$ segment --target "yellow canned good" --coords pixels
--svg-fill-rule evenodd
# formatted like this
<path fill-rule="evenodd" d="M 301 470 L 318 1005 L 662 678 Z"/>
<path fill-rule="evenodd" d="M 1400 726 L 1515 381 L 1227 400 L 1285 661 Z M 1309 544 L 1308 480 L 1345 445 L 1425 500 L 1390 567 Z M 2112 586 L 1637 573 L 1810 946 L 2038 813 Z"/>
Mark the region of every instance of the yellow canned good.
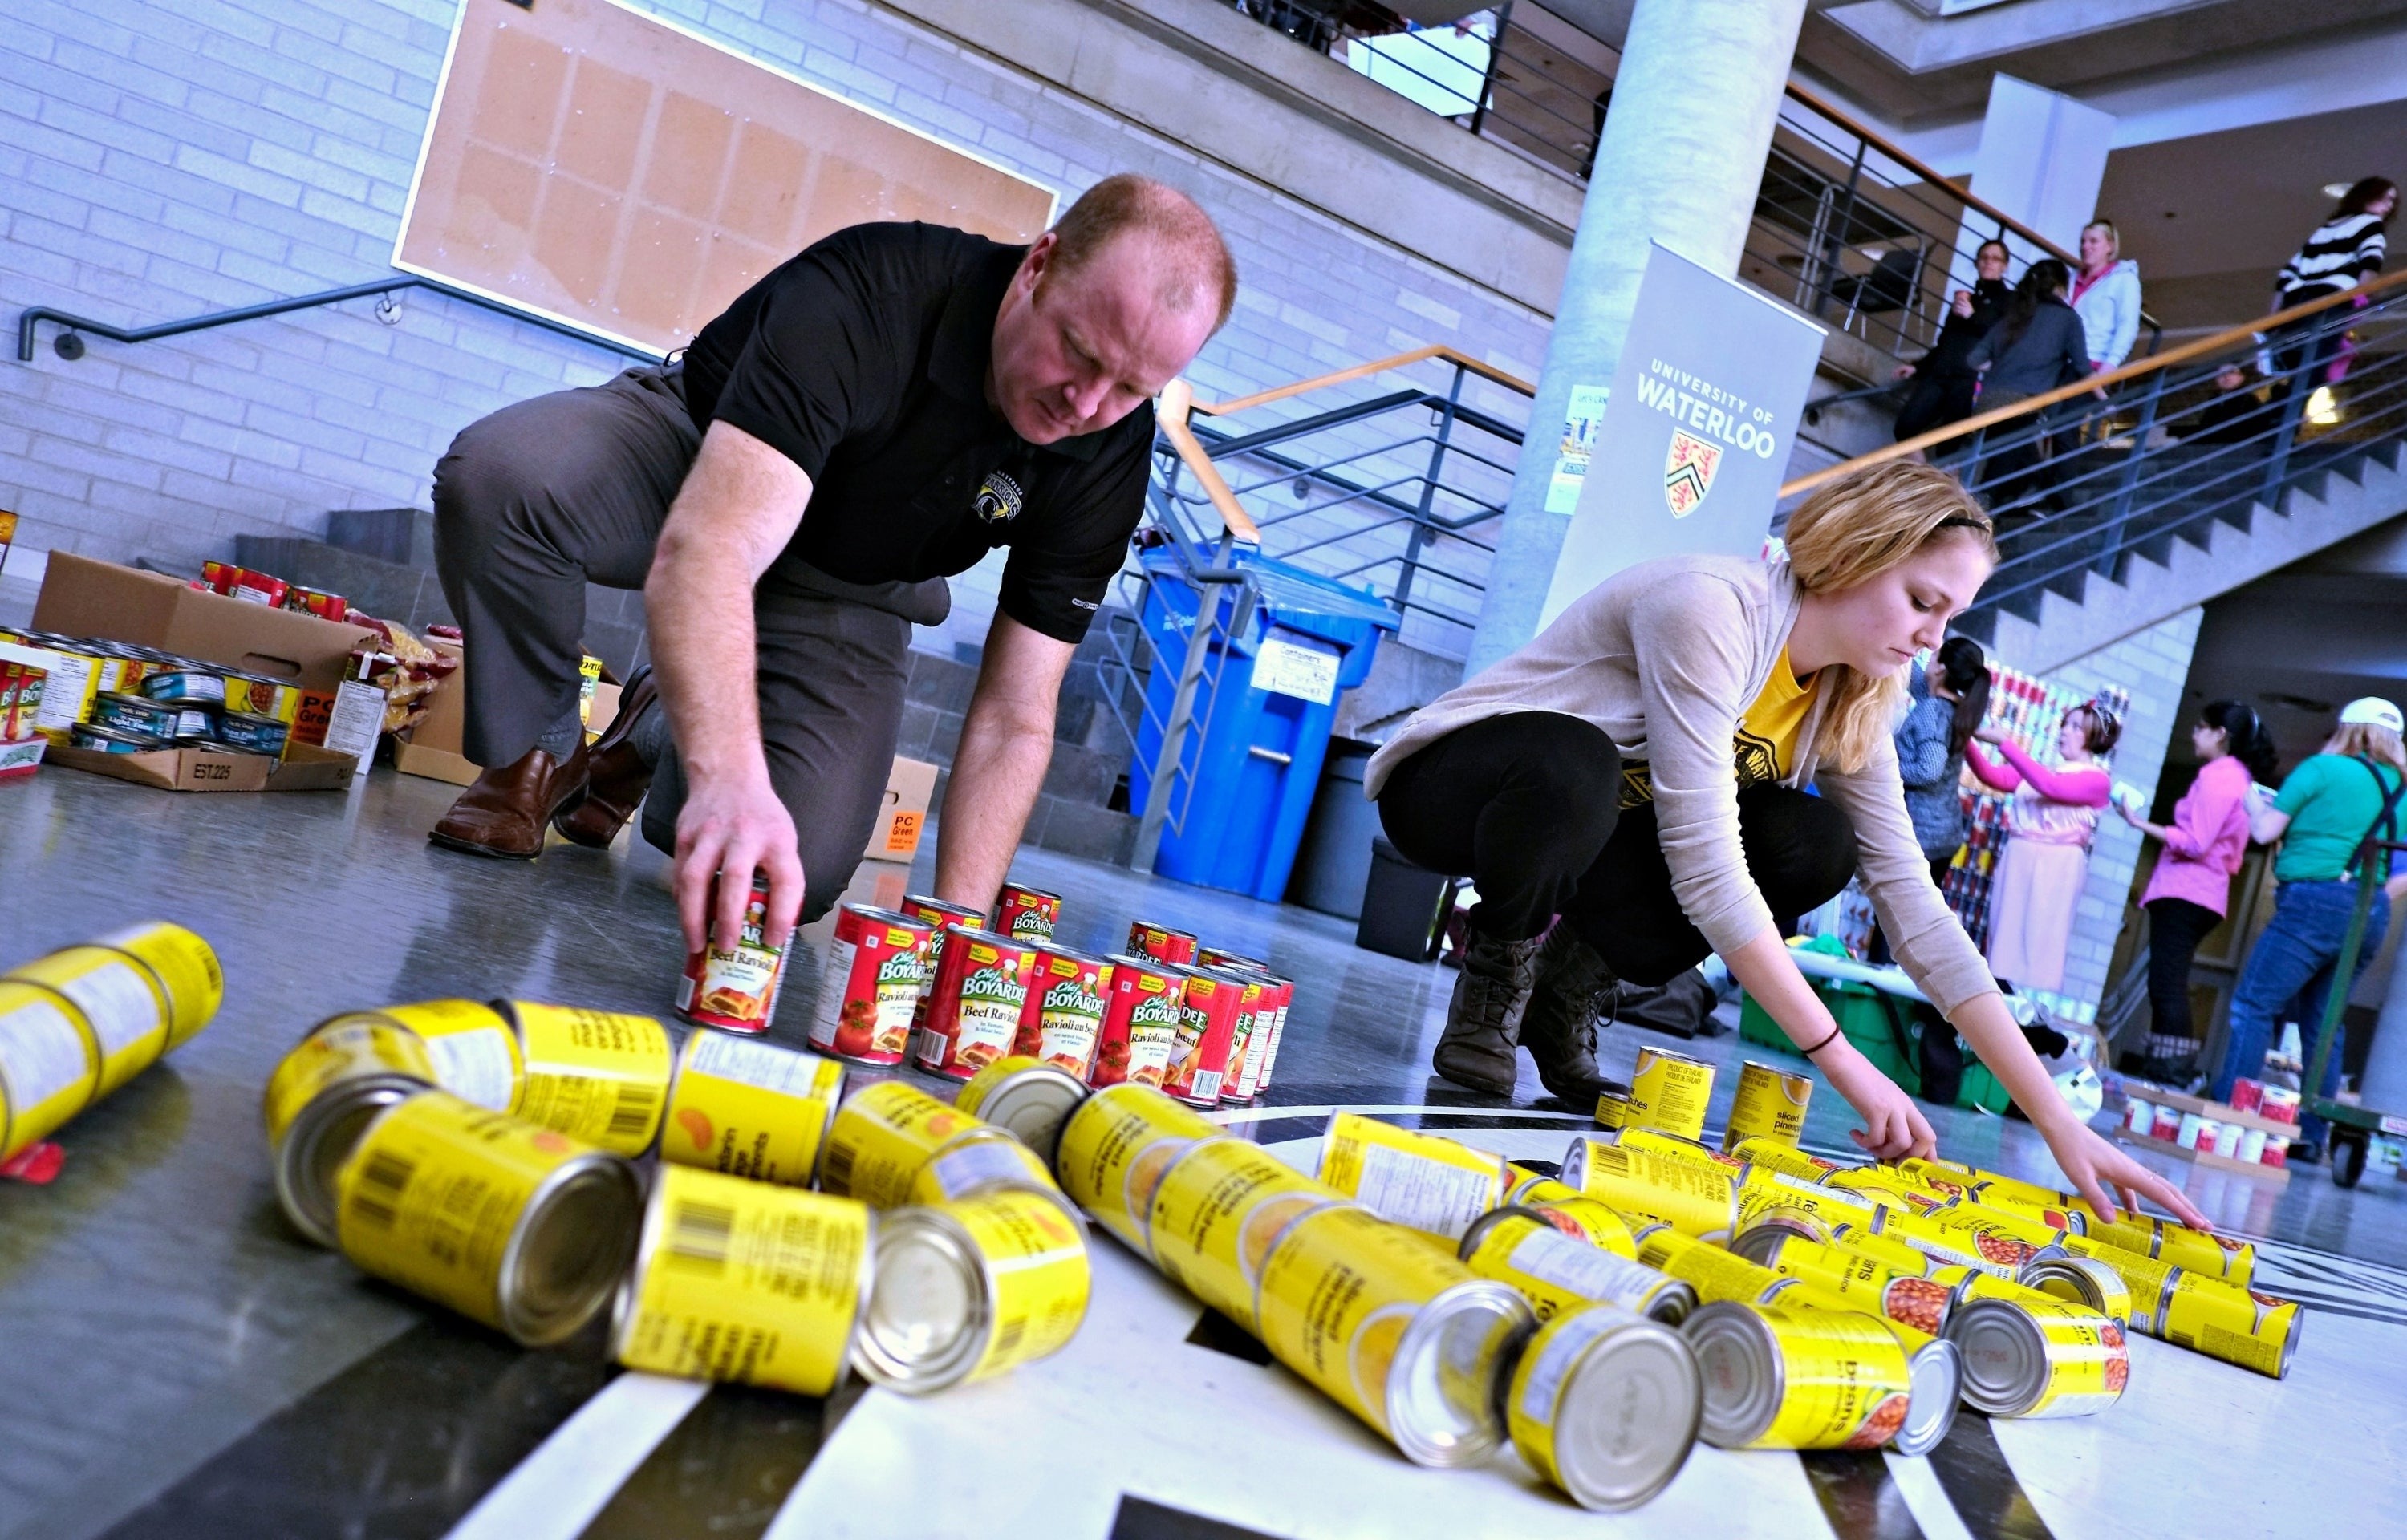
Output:
<path fill-rule="evenodd" d="M 844 1377 L 874 1268 L 869 1209 L 858 1202 L 686 1166 L 662 1165 L 654 1178 L 633 1272 L 620 1291 L 613 1334 L 617 1361 L 630 1368 L 691 1378 L 769 1386 L 808 1395 L 827 1395 Z"/>
<path fill-rule="evenodd" d="M 1917 1183 L 1899 1178 L 1886 1167 L 1873 1166 L 1837 1170 L 1825 1177 L 1819 1184 L 1829 1190 L 1855 1194 L 1898 1212 L 1927 1215 L 1940 1210 L 1958 1201 Z"/>
<path fill-rule="evenodd" d="M 262 1101 L 278 1198 L 295 1229 L 317 1244 L 335 1247 L 338 1216 L 335 1188 L 340 1169 L 366 1127 L 385 1106 L 439 1087 L 424 1041 L 377 1013 L 363 1012 L 335 1017 L 321 1024 L 285 1055 L 269 1078 Z"/>
<path fill-rule="evenodd" d="M 1594 1112 L 1594 1120 L 1600 1127 L 1614 1131 L 1625 1130 L 1637 1125 L 1638 1110 L 1631 1096 L 1625 1093 L 1608 1089 L 1601 1091 Z"/>
<path fill-rule="evenodd" d="M 1910 1276 L 1936 1277 L 1952 1269 L 1961 1272 L 1973 1271 L 1956 1263 L 1936 1262 L 1916 1248 L 1897 1237 L 1876 1234 L 1856 1224 L 1846 1223 L 1832 1227 L 1831 1244 L 1851 1253 L 1870 1257 L 1901 1273 Z"/>
<path fill-rule="evenodd" d="M 1630 1091 L 1633 1126 L 1656 1129 L 1693 1140 L 1702 1140 L 1714 1077 L 1714 1067 L 1688 1056 L 1650 1045 L 1640 1048 Z"/>
<path fill-rule="evenodd" d="M 1850 1169 L 1838 1164 L 1769 1138 L 1758 1137 L 1741 1139 L 1728 1152 L 1761 1170 L 1781 1172 L 1809 1182 L 1820 1182 L 1835 1174 Z"/>
<path fill-rule="evenodd" d="M 1640 1238 L 1638 1261 L 1650 1268 L 1689 1283 L 1702 1300 L 1753 1301 L 1779 1279 L 1777 1274 L 1723 1248 L 1666 1228 L 1654 1229 Z"/>
<path fill-rule="evenodd" d="M 212 1019 L 223 1000 L 223 973 L 214 951 L 206 940 L 183 926 L 166 922 L 152 922 L 106 935 L 93 943 L 125 953 L 148 968 L 160 982 L 170 1004 L 169 1051 L 196 1036 Z"/>
<path fill-rule="evenodd" d="M 2286 1377 L 2303 1322 L 2303 1312 L 2297 1303 L 2224 1284 L 2220 1280 L 2183 1271 L 2176 1276 L 2159 1312 L 2160 1328 L 2156 1335 L 2166 1341 L 2277 1379 Z"/>
<path fill-rule="evenodd" d="M 2122 1328 L 2100 1313 L 2058 1299 L 2015 1300 L 1985 1296 L 1977 1292 L 1960 1301 L 1948 1333 L 1963 1358 L 1963 1398 L 1967 1404 L 1994 1416 L 2031 1418 L 2090 1415 L 2113 1406 L 2129 1384 L 2129 1344 Z"/>
<path fill-rule="evenodd" d="M 1474 1221 L 1502 1204 L 1508 1180 L 1505 1157 L 1438 1136 L 1401 1128 L 1342 1110 L 1332 1115 L 1322 1143 L 1317 1176 L 1322 1184 L 1358 1201 L 1383 1219 L 1451 1241 L 1458 1240 Z"/>
<path fill-rule="evenodd" d="M 1169 1167 L 1155 1189 L 1147 1230 L 1154 1264 L 1167 1278 L 1250 1333 L 1258 1332 L 1253 1301 L 1263 1263 L 1287 1227 L 1307 1213 L 1347 1201 L 1342 1194 L 1307 1177 L 1252 1142 L 1225 1136 L 1190 1145 Z"/>
<path fill-rule="evenodd" d="M 1528 1305 L 1506 1285 L 1480 1278 L 1414 1233 L 1350 1205 L 1310 1213 L 1290 1225 L 1263 1265 L 1256 1310 L 1262 1342 L 1279 1361 L 1391 1441 L 1416 1463 L 1442 1467 L 1474 1462 L 1491 1452 L 1503 1436 L 1497 1392 L 1505 1363 L 1535 1326 Z"/>
<path fill-rule="evenodd" d="M 9 971 L 5 978 L 40 985 L 70 1003 L 81 1024 L 90 1031 L 101 1068 L 92 1100 L 104 1097 L 156 1061 L 165 1052 L 170 1027 L 169 1006 L 163 987 L 146 967 L 114 949 L 84 944 L 65 948 Z"/>
<path fill-rule="evenodd" d="M 1503 1199 L 1504 1205 L 1521 1205 L 1579 1197 L 1576 1190 L 1568 1186 L 1556 1178 L 1545 1176 L 1516 1164 L 1507 1166 L 1508 1184 Z"/>
<path fill-rule="evenodd" d="M 1746 1164 L 1736 1156 L 1716 1151 L 1702 1141 L 1650 1127 L 1633 1127 L 1623 1130 L 1613 1142 L 1624 1151 L 1644 1151 L 1696 1165 L 1716 1167 L 1742 1177 L 1746 1173 Z"/>
<path fill-rule="evenodd" d="M 1927 1335 L 1943 1335 L 1956 1303 L 1956 1289 L 1949 1284 L 1916 1274 L 1901 1273 L 1872 1257 L 1792 1236 L 1780 1238 L 1762 1264 L 1783 1277 L 1798 1279 L 1856 1308 L 1876 1315 Z"/>
<path fill-rule="evenodd" d="M 302 692 L 297 685 L 259 676 L 227 673 L 225 677 L 226 711 L 273 718 L 291 728 L 297 718 Z"/>
<path fill-rule="evenodd" d="M 370 1124 L 336 1175 L 337 1241 L 354 1264 L 536 1348 L 574 1335 L 605 1304 L 620 1281 L 636 1245 L 641 1195 L 633 1169 L 625 1162 L 566 1136 L 434 1091 L 393 1104 Z"/>
<path fill-rule="evenodd" d="M 425 1043 L 441 1088 L 475 1105 L 500 1111 L 517 1111 L 525 1087 L 521 1053 L 508 1021 L 491 1006 L 463 998 L 389 1006 L 376 1013 L 408 1030 Z"/>
<path fill-rule="evenodd" d="M 878 1220 L 879 1262 L 854 1360 L 870 1379 L 915 1394 L 991 1376 L 1052 1353 L 1072 1340 L 1087 1308 L 1092 1280 L 1081 1222 L 1059 1202 L 1036 1193 L 1005 1190 L 958 1202 L 894 1209 Z"/>
<path fill-rule="evenodd" d="M 2126 1211 L 2111 1226 L 2096 1219 L 2084 1205 L 2077 1210 L 2086 1221 L 2079 1228 L 2087 1237 L 2127 1251 L 2137 1251 L 2181 1268 L 2185 1272 L 2214 1279 L 2245 1289 L 2253 1279 L 2255 1250 L 2249 1243 L 2187 1228 L 2169 1221 Z"/>
<path fill-rule="evenodd" d="M 1676 1324 L 1695 1307 L 1694 1288 L 1624 1255 L 1598 1249 L 1559 1229 L 1539 1213 L 1505 1208 L 1487 1216 L 1465 1236 L 1460 1257 L 1472 1273 L 1512 1286 L 1529 1304 L 1541 1322 L 1601 1300 L 1650 1318 Z"/>
<path fill-rule="evenodd" d="M 284 1056 L 270 1076 L 263 1098 L 263 1121 L 270 1147 L 278 1147 L 304 1109 L 323 1094 L 343 1082 L 394 1074 L 434 1087 L 440 1085 L 434 1064 L 422 1040 L 374 1013 L 356 1013 L 334 1018 L 314 1030 Z"/>
<path fill-rule="evenodd" d="M 526 1081 L 517 1114 L 528 1122 L 562 1132 L 623 1156 L 642 1154 L 654 1143 L 673 1067 L 668 1037 L 660 1023 L 648 1017 L 527 1002 L 508 1003 L 518 1028 Z"/>
<path fill-rule="evenodd" d="M 1721 1145 L 1726 1151 L 1747 1140 L 1759 1138 L 1793 1148 L 1799 1144 L 1813 1087 L 1812 1077 L 1752 1061 L 1745 1061 Z"/>
<path fill-rule="evenodd" d="M 1727 1235 L 1736 1227 L 1738 1184 L 1733 1170 L 1668 1157 L 1640 1149 L 1624 1150 L 1586 1137 L 1575 1137 L 1562 1164 L 1565 1182 L 1623 1214 L 1659 1222 L 1690 1235 Z"/>
<path fill-rule="evenodd" d="M 903 1081 L 890 1080 L 863 1087 L 841 1104 L 830 1127 L 820 1182 L 826 1192 L 857 1197 L 877 1208 L 891 1208 L 912 1201 L 913 1183 L 933 1156 L 967 1132 L 991 1126 Z"/>
<path fill-rule="evenodd" d="M 2129 1326 L 2132 1321 L 2133 1300 L 2129 1284 L 2120 1268 L 2100 1258 L 2072 1255 L 2043 1255 L 2025 1266 L 2020 1281 L 2048 1295 L 2084 1305 L 2103 1313 L 2122 1326 Z"/>
<path fill-rule="evenodd" d="M 1062 1126 L 1055 1166 L 1061 1186 L 1089 1215 L 1143 1256 L 1151 1254 L 1147 1230 L 1157 1186 L 1172 1162 L 1193 1142 L 1223 1136 L 1223 1129 L 1154 1087 L 1126 1081 L 1099 1091 L 1083 1102 Z"/>
<path fill-rule="evenodd" d="M 1802 1310 L 1723 1300 L 1703 1306 L 1684 1326 L 1702 1370 L 1705 1397 L 1702 1437 L 1719 1448 L 1875 1449 L 1896 1437 L 1908 1420 L 1912 1378 L 1906 1347 L 1886 1322 L 1856 1311 Z"/>
<path fill-rule="evenodd" d="M 762 1181 L 806 1188 L 814 1180 L 829 1128 L 839 1102 L 845 1070 L 835 1060 L 770 1043 L 699 1027 L 690 1033 L 679 1053 L 662 1125 L 659 1153 L 663 1161 Z"/>
<path fill-rule="evenodd" d="M 1597 1200 L 1574 1193 L 1562 1198 L 1542 1194 L 1526 1203 L 1556 1228 L 1596 1248 L 1634 1261 L 1637 1242 L 1630 1222 L 1617 1211 Z"/>
<path fill-rule="evenodd" d="M 94 1040 L 76 1020 L 75 1008 L 66 1000 L 34 983 L 0 981 L 0 1160 L 7 1160 L 57 1129 L 85 1109 L 95 1096 L 102 1066 Z"/>
<path fill-rule="evenodd" d="M 2021 1269 L 2044 1248 L 1996 1226 L 1976 1222 L 1952 1226 L 1935 1222 L 1932 1217 L 1903 1215 L 1889 1211 L 1879 1228 L 1880 1235 L 1900 1240 L 1939 1264 L 1970 1267 L 2009 1280 L 2018 1279 Z M 1871 1226 L 1846 1225 L 1846 1234 L 1859 1236 Z"/>
<path fill-rule="evenodd" d="M 1743 1228 L 1773 1210 L 1808 1215 L 1827 1227 L 1850 1222 L 1876 1231 L 1884 1229 L 1890 1211 L 1868 1197 L 1833 1187 L 1815 1185 L 1781 1172 L 1750 1170 L 1738 1190 L 1739 1222 Z"/>
<path fill-rule="evenodd" d="M 1516 1448 L 1534 1471 L 1594 1511 L 1622 1512 L 1651 1500 L 1677 1475 L 1695 1441 L 1702 1406 L 1702 1385 L 1693 1355 L 1678 1334 L 1612 1305 L 1596 1305 L 1567 1312 L 1542 1325 L 1516 1363 L 1504 1400 L 1508 1430 Z"/>
<path fill-rule="evenodd" d="M 962 1200 L 1001 1189 L 1016 1189 L 1046 1194 L 1067 1207 L 1042 1158 L 1001 1126 L 986 1125 L 962 1132 L 922 1164 L 909 1184 L 907 1201 L 923 1204 Z"/>

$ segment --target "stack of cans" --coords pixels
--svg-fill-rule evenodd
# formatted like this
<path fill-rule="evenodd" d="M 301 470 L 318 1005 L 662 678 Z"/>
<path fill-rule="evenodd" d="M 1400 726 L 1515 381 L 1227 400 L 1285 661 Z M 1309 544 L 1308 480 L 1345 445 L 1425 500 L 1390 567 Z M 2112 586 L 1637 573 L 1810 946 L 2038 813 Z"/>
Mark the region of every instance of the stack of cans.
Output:
<path fill-rule="evenodd" d="M 30 728 L 44 699 L 51 698 L 50 721 L 68 720 L 61 734 L 71 747 L 122 754 L 189 748 L 216 753 L 283 756 L 299 713 L 302 693 L 294 684 L 127 643 L 12 629 L 0 637 L 54 653 L 78 664 L 78 678 L 47 680 L 42 692 L 18 703 L 19 714 Z M 72 711 L 59 710 L 51 692 L 77 692 Z"/>

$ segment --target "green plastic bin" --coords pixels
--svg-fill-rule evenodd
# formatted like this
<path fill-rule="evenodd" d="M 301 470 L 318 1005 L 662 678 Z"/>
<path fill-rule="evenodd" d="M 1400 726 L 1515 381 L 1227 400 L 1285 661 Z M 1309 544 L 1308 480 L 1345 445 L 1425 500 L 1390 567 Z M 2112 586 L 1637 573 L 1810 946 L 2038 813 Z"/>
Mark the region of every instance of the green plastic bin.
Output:
<path fill-rule="evenodd" d="M 1917 1057 L 1912 1052 L 1922 1029 L 1908 1001 L 1868 985 L 1842 980 L 1816 980 L 1814 985 L 1843 1033 L 1869 1061 L 1913 1095 L 1921 1095 Z M 2002 1114 L 2012 1099 L 1985 1065 L 1973 1057 L 1965 1065 L 1956 1106 Z M 1741 1039 L 1794 1053 L 1795 1046 L 1750 996 L 1743 1001 L 1740 1030 Z"/>

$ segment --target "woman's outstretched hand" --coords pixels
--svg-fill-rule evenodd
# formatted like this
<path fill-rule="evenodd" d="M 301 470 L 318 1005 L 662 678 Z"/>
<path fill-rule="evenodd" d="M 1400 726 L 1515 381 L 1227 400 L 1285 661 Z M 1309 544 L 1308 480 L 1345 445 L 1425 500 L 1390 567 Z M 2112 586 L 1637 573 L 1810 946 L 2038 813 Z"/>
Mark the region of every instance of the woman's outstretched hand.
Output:
<path fill-rule="evenodd" d="M 2141 1197 L 2154 1201 L 2191 1228 L 2211 1232 L 2211 1222 L 2172 1183 L 2069 1115 L 2041 1129 L 2062 1172 L 2101 1218 L 2113 1222 L 2119 1208 L 2137 1210 Z"/>
<path fill-rule="evenodd" d="M 1935 1135 L 1926 1117 L 1909 1095 L 1843 1037 L 1816 1055 L 1816 1067 L 1865 1122 L 1865 1128 L 1850 1131 L 1850 1137 L 1868 1153 L 1886 1161 L 1911 1156 L 1929 1157 L 1935 1153 Z"/>

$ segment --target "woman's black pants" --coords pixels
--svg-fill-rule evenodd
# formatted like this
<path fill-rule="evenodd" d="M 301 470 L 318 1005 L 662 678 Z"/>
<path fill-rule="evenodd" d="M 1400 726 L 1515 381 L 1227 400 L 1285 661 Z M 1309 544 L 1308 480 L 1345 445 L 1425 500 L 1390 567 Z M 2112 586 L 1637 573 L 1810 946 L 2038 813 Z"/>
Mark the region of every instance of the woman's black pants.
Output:
<path fill-rule="evenodd" d="M 1501 940 L 1539 936 L 1559 914 L 1629 983 L 1659 985 L 1703 960 L 1713 949 L 1681 910 L 1659 841 L 1653 802 L 1620 809 L 1621 756 L 1608 734 L 1581 718 L 1549 712 L 1519 712 L 1472 723 L 1417 750 L 1392 770 L 1377 800 L 1387 836 L 1403 855 L 1428 869 L 1474 879 L 1481 900 L 1471 920 L 1475 930 Z M 1747 868 L 1786 936 L 1797 916 L 1819 907 L 1839 892 L 1857 865 L 1852 824 L 1835 805 L 1801 790 L 1764 784 L 1738 794 L 1739 834 Z"/>
<path fill-rule="evenodd" d="M 2152 1043 L 2152 1051 L 2168 1057 L 2177 1052 L 2196 1053 L 2199 1045 L 2190 1006 L 2188 982 L 2194 957 L 2204 936 L 2221 923 L 2223 917 L 2204 906 L 2178 897 L 2159 897 L 2145 905 L 2150 922 L 2150 947 L 2148 990 L 2152 1016 L 2151 1038 L 2186 1043 L 2186 1049 Z"/>

